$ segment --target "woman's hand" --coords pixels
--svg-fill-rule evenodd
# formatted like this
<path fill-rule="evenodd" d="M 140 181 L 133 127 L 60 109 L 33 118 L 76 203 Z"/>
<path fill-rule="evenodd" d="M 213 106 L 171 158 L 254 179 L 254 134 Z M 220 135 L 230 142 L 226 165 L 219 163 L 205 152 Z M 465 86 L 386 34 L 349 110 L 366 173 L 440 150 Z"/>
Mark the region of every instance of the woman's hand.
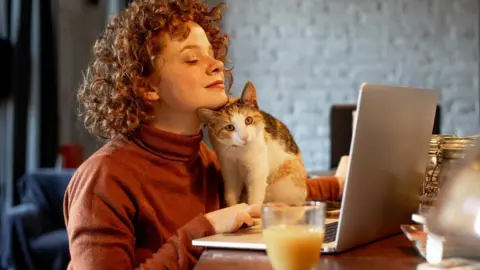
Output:
<path fill-rule="evenodd" d="M 343 196 L 343 194 L 347 170 L 349 162 L 349 157 L 347 154 L 346 156 L 342 156 L 336 171 L 335 174 L 335 175 L 337 178 L 339 184 L 339 188 L 340 190 L 338 199 L 341 199 Z"/>
<path fill-rule="evenodd" d="M 253 218 L 260 218 L 260 205 L 249 205 L 242 203 L 205 214 L 205 216 L 215 229 L 216 234 L 220 233 L 224 233 L 235 232 L 239 229 L 245 224 L 248 226 L 253 226 Z"/>

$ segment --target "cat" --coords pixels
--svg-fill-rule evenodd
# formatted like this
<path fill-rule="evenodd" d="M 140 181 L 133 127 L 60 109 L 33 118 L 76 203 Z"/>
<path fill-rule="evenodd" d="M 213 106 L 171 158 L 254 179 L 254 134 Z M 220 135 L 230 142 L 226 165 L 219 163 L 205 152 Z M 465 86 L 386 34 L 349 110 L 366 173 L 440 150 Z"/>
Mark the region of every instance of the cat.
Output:
<path fill-rule="evenodd" d="M 203 108 L 198 110 L 198 115 L 202 122 L 206 124 L 209 138 L 214 149 L 218 156 L 224 181 L 225 200 L 228 207 L 243 202 L 250 204 L 261 204 L 270 202 L 297 205 L 304 203 L 307 195 L 307 173 L 302 160 L 301 152 L 289 130 L 285 124 L 259 108 L 255 86 L 250 82 L 246 82 L 241 97 L 218 110 L 212 110 Z"/>

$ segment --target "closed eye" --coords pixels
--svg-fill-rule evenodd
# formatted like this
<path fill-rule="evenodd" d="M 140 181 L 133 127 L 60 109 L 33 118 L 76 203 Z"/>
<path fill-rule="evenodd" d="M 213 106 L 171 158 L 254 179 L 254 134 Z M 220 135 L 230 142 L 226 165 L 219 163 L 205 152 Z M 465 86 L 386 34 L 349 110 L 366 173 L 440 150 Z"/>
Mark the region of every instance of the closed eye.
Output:
<path fill-rule="evenodd" d="M 185 62 L 190 65 L 194 65 L 199 61 L 197 59 L 193 60 L 191 60 Z"/>

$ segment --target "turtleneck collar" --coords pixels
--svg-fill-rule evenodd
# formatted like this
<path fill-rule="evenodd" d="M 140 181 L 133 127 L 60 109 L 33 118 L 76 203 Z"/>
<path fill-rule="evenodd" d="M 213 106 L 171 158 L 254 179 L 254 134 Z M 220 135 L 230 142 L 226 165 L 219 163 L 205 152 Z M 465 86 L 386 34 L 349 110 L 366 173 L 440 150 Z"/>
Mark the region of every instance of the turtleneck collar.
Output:
<path fill-rule="evenodd" d="M 143 124 L 139 130 L 135 137 L 139 140 L 142 145 L 155 154 L 170 160 L 181 161 L 186 162 L 198 157 L 201 141 L 202 143 L 203 134 L 201 130 L 197 135 L 190 136 L 177 134 L 168 132 Z"/>

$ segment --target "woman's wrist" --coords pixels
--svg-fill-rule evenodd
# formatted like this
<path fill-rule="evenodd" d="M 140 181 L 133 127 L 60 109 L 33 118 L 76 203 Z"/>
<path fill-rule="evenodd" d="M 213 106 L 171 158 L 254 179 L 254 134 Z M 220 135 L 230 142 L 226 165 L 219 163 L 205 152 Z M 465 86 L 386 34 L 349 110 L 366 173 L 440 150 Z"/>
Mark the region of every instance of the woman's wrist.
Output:
<path fill-rule="evenodd" d="M 345 178 L 341 176 L 336 176 L 338 185 L 339 186 L 339 190 L 338 193 L 339 193 L 337 197 L 337 200 L 341 200 L 343 196 L 345 180 Z"/>

